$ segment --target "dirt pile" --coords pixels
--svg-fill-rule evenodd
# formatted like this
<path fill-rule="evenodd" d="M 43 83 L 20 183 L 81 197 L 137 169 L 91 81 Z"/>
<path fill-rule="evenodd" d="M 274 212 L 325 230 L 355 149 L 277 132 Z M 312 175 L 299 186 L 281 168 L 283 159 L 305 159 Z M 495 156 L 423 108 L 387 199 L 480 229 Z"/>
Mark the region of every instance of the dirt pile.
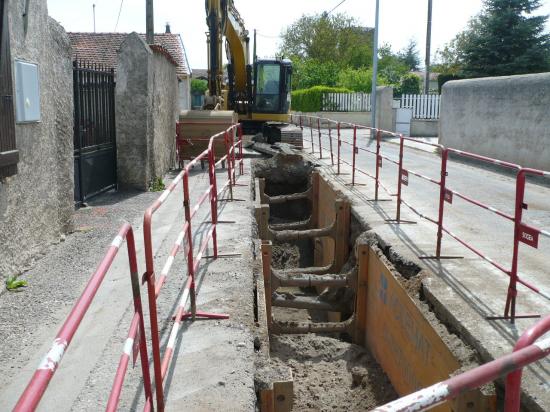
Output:
<path fill-rule="evenodd" d="M 271 337 L 271 362 L 277 365 L 282 364 L 291 368 L 294 376 L 294 392 L 295 396 L 293 410 L 298 411 L 363 411 L 398 398 L 383 370 L 376 362 L 373 356 L 364 348 L 332 338 L 310 334 L 312 335 L 284 335 Z"/>
<path fill-rule="evenodd" d="M 287 244 L 289 243 L 285 243 L 280 245 L 274 243 L 272 250 L 272 264 L 273 268 L 277 269 L 281 269 L 294 268 L 299 266 L 300 256 L 300 251 L 297 245 Z"/>

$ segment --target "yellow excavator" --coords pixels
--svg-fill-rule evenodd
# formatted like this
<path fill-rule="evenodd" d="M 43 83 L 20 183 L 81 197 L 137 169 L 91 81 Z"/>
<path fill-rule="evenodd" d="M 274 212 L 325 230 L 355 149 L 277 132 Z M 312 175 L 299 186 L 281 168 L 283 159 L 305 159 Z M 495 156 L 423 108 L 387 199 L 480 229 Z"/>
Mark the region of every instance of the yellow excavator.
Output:
<path fill-rule="evenodd" d="M 244 133 L 248 135 L 262 135 L 268 143 L 280 141 L 302 146 L 302 138 L 301 129 L 289 124 L 291 92 L 292 65 L 290 60 L 280 59 L 258 60 L 255 55 L 252 64 L 249 58 L 249 34 L 245 27 L 244 22 L 234 5 L 233 0 L 205 0 L 206 11 L 208 62 L 208 89 L 203 110 L 183 111 L 180 116 L 183 137 L 192 135 L 201 136 L 200 124 L 204 123 L 202 137 L 215 130 L 212 125 L 219 124 L 220 132 L 225 124 L 229 124 L 237 119 L 243 125 Z M 224 38 L 227 58 L 227 77 L 224 79 L 223 52 Z"/>

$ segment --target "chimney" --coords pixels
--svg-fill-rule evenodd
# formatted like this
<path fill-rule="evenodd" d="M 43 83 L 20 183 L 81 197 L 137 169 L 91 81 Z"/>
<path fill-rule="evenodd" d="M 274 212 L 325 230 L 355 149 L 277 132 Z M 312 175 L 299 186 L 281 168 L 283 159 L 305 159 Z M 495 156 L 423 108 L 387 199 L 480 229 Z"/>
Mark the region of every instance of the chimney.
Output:
<path fill-rule="evenodd" d="M 165 33 L 171 33 L 171 30 L 169 22 L 167 22 L 165 28 Z"/>

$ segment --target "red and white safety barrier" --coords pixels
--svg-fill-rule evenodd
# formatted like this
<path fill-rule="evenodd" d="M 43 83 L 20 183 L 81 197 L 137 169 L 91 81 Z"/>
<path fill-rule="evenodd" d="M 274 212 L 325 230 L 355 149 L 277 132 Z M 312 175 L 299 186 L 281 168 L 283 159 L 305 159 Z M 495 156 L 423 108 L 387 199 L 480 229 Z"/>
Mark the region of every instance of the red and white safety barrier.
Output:
<path fill-rule="evenodd" d="M 550 336 L 535 343 L 535 340 L 550 330 L 550 315 L 527 331 L 519 340 L 514 352 L 444 381 L 433 385 L 374 409 L 375 412 L 414 412 L 428 410 L 444 402 L 455 398 L 462 393 L 478 388 L 501 377 L 508 376 L 505 397 L 505 412 L 520 412 L 520 395 L 521 372 L 522 368 L 532 363 L 544 358 L 550 354 Z"/>
<path fill-rule="evenodd" d="M 136 358 L 139 351 L 140 356 L 146 405 L 152 405 L 152 393 L 144 325 L 143 313 L 141 304 L 140 287 L 133 231 L 129 224 L 124 224 L 112 242 L 107 252 L 62 326 L 53 342 L 52 347 L 44 357 L 13 410 L 19 412 L 35 411 L 51 379 L 55 373 L 82 320 L 89 308 L 124 240 L 126 239 L 132 287 L 134 306 L 134 314 L 119 366 L 116 373 L 115 382 L 107 406 L 107 411 L 116 411 L 127 367 L 131 353 Z"/>
<path fill-rule="evenodd" d="M 503 316 L 489 317 L 487 319 L 508 319 L 513 323 L 517 317 L 540 317 L 536 314 L 516 314 L 515 308 L 518 282 L 546 299 L 550 300 L 550 293 L 522 278 L 518 273 L 519 251 L 519 244 L 523 243 L 537 249 L 540 237 L 550 238 L 550 231 L 532 226 L 522 221 L 522 212 L 527 206 L 524 201 L 525 179 L 527 175 L 546 178 L 550 176 L 550 172 L 526 168 L 507 162 L 407 137 L 394 133 L 343 122 L 336 122 L 320 117 L 301 115 L 292 115 L 291 120 L 297 125 L 303 126 L 309 124 L 313 153 L 313 127 L 317 127 L 320 147 L 322 131 L 320 125 L 335 123 L 337 132 L 336 159 L 337 174 L 341 173 L 341 163 L 346 164 L 352 168 L 351 186 L 356 185 L 356 171 L 375 180 L 375 201 L 379 201 L 379 187 L 383 188 L 388 194 L 393 195 L 383 183 L 380 176 L 383 160 L 398 167 L 396 202 L 396 215 L 393 221 L 397 223 L 405 223 L 401 215 L 401 204 L 405 206 L 418 216 L 437 225 L 435 256 L 422 256 L 423 259 L 434 259 L 451 258 L 451 256 L 442 256 L 442 238 L 445 233 L 481 258 L 510 277 L 510 282 Z M 512 252 L 512 261 L 510 269 L 489 256 L 481 250 L 471 241 L 460 236 L 444 224 L 445 204 L 452 204 L 454 196 L 514 223 L 514 238 Z M 516 175 L 516 194 L 515 211 L 512 215 L 475 199 L 450 187 L 447 180 L 448 173 L 447 164 L 450 155 L 466 158 L 514 171 Z M 441 158 L 440 178 L 435 179 L 404 166 L 405 146 L 406 141 L 433 147 Z M 412 176 L 439 186 L 438 211 L 437 217 L 431 217 L 421 211 L 419 207 L 404 199 L 402 186 L 409 186 Z M 398 137 L 400 141 L 399 158 L 395 159 L 381 152 L 382 136 Z M 362 146 L 358 141 L 357 131 L 365 128 L 376 135 L 377 146 L 375 151 Z M 375 155 L 374 175 L 363 169 L 357 163 L 356 156 L 360 151 Z M 353 141 L 348 141 L 341 138 L 341 127 L 353 128 Z M 341 154 L 341 144 L 349 145 L 352 150 L 351 159 L 345 160 Z M 332 135 L 329 128 L 329 142 L 332 142 Z M 333 148 L 331 143 L 331 160 L 334 156 Z M 321 158 L 322 149 L 319 153 Z"/>
<path fill-rule="evenodd" d="M 233 200 L 233 188 L 236 184 L 236 171 L 238 162 L 239 175 L 244 173 L 244 167 L 241 125 L 234 125 L 210 138 L 207 149 L 190 161 L 159 198 L 146 211 L 144 217 L 144 235 L 146 270 L 144 277 L 147 284 L 151 331 L 152 351 L 155 381 L 155 392 L 158 411 L 164 411 L 164 394 L 163 383 L 172 358 L 175 344 L 183 319 L 199 317 L 214 319 L 226 319 L 229 315 L 204 313 L 196 310 L 196 293 L 195 276 L 207 247 L 211 242 L 213 249 L 213 259 L 218 257 L 217 233 L 218 219 L 218 203 L 225 190 L 229 190 L 229 199 Z M 183 189 L 184 226 L 172 248 L 169 256 L 163 267 L 158 280 L 155 280 L 155 265 L 153 252 L 152 225 L 153 216 L 181 182 Z M 187 279 L 179 297 L 179 304 L 175 316 L 167 346 L 161 359 L 160 339 L 156 301 L 169 274 L 177 254 L 183 248 L 187 254 Z M 199 197 L 195 204 L 191 205 L 189 177 L 192 168 L 200 162 L 208 161 L 208 172 L 209 183 L 207 188 Z M 194 254 L 192 220 L 207 200 L 209 200 L 210 228 L 199 248 L 197 255 Z M 227 166 L 227 178 L 218 190 L 216 168 L 225 162 Z M 227 152 L 220 158 L 216 159 L 214 143 L 223 140 Z M 146 405 L 147 412 L 153 405 Z M 238 141 L 233 140 L 236 134 Z"/>

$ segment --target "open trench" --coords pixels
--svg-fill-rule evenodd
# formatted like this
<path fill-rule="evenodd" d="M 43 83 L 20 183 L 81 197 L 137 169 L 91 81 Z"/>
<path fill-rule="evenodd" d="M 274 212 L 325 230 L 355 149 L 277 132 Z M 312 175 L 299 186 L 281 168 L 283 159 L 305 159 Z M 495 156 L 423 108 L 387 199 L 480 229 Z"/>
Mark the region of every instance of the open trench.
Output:
<path fill-rule="evenodd" d="M 325 287 L 318 285 L 285 285 L 270 281 L 283 273 L 297 274 L 297 278 L 326 262 L 323 255 L 328 253 L 327 243 L 320 244 L 320 238 L 300 236 L 296 239 L 281 239 L 280 231 L 289 228 L 312 229 L 312 214 L 324 214 L 311 195 L 314 191 L 314 167 L 299 156 L 282 154 L 266 160 L 258 160 L 254 166 L 255 190 L 256 204 L 269 202 L 267 222 L 258 224 L 258 237 L 270 240 L 270 279 L 259 283 L 258 288 L 265 289 L 265 294 L 266 308 L 261 304 L 257 304 L 257 312 L 267 310 L 267 322 L 266 347 L 257 364 L 256 385 L 260 410 L 317 410 L 321 411 L 338 410 L 345 411 L 368 410 L 400 397 L 390 378 L 364 340 L 358 339 L 355 327 L 348 326 L 357 324 L 357 283 L 349 283 L 344 287 Z M 468 369 L 478 364 L 477 354 L 437 320 L 422 297 L 422 278 L 427 274 L 413 263 L 402 259 L 355 218 L 351 212 L 345 237 L 348 248 L 345 261 L 339 266 L 320 272 L 321 276 L 346 277 L 357 276 L 356 242 L 358 238 L 371 246 L 391 269 L 392 273 L 449 349 L 456 357 L 462 369 Z M 475 395 L 444 410 L 494 410 L 493 387 L 484 387 L 481 399 Z M 273 388 L 276 381 L 291 382 L 290 390 L 275 391 L 274 400 L 262 399 L 263 389 Z M 305 324 L 314 326 L 316 333 L 303 333 Z M 348 325 L 343 330 L 334 325 Z M 409 374 L 404 365 L 403 375 Z M 309 196 L 295 196 L 305 193 Z"/>
<path fill-rule="evenodd" d="M 323 333 L 321 334 L 273 334 L 270 338 L 270 357 L 273 364 L 279 366 L 287 366 L 292 370 L 294 385 L 294 399 L 293 410 L 339 410 L 344 411 L 368 409 L 395 399 L 397 395 L 383 370 L 366 348 L 353 344 L 349 335 L 345 334 Z M 307 239 L 294 241 L 273 241 L 272 268 L 277 269 L 306 268 L 314 266 L 314 241 Z M 271 207 L 269 224 L 273 225 L 305 220 L 311 215 L 311 205 L 304 199 L 290 201 Z M 313 309 L 300 309 L 274 306 L 272 312 L 273 318 L 282 323 L 303 322 L 329 322 L 327 312 Z M 305 192 L 312 185 L 308 178 L 292 184 L 267 183 L 265 193 L 269 196 L 277 196 Z M 273 293 L 288 300 L 304 297 L 315 297 L 319 295 L 315 287 L 280 287 Z M 353 297 L 342 290 L 327 290 L 321 293 L 320 299 L 330 301 L 336 300 L 348 307 L 347 312 L 342 320 L 347 320 L 353 311 L 352 307 Z M 346 266 L 353 265 L 353 258 Z"/>

